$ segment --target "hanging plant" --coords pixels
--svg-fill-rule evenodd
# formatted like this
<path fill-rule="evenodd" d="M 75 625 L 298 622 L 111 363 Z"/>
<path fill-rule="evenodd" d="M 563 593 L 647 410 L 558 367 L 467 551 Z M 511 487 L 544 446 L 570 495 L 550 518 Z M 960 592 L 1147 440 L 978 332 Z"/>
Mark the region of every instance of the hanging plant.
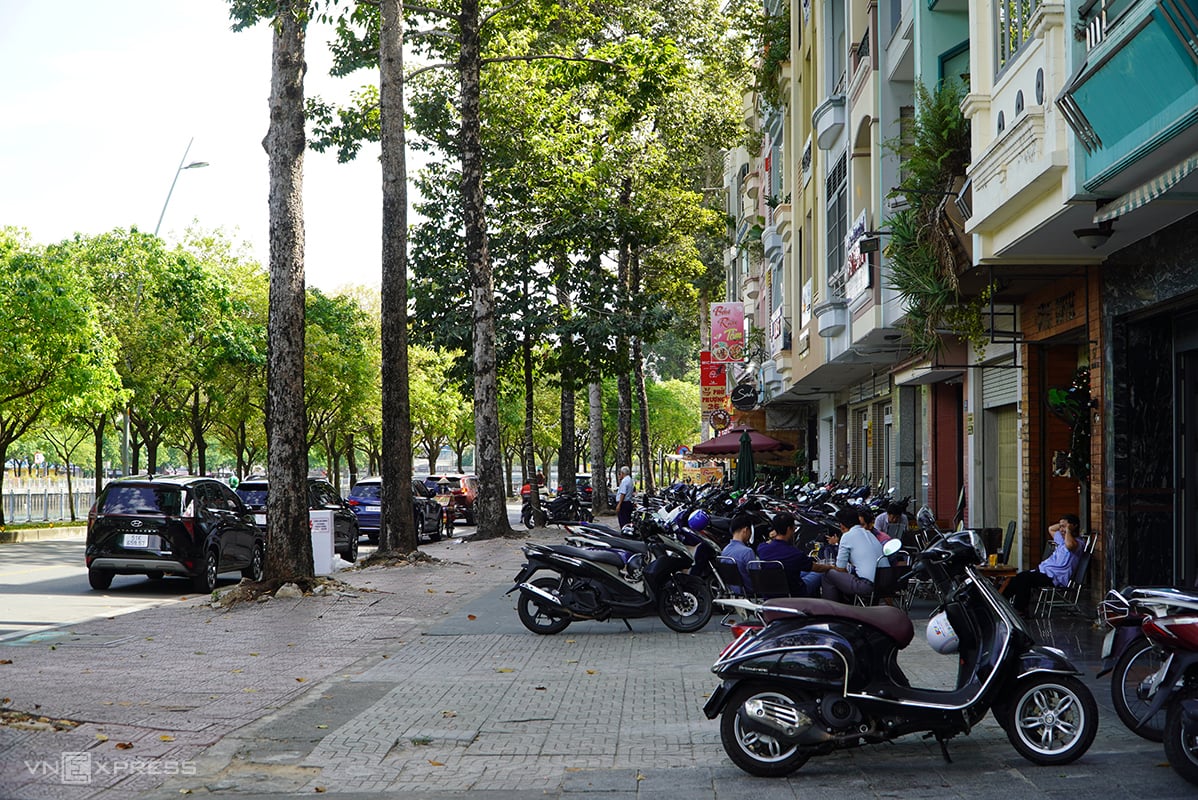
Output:
<path fill-rule="evenodd" d="M 1090 395 L 1090 374 L 1088 368 L 1082 367 L 1077 370 L 1069 386 L 1062 388 L 1049 388 L 1046 401 L 1050 411 L 1070 427 L 1071 434 L 1069 450 L 1065 454 L 1065 468 L 1059 472 L 1086 482 L 1090 474 L 1091 411 L 1097 405 Z"/>
<path fill-rule="evenodd" d="M 930 357 L 941 351 L 945 332 L 965 339 L 980 356 L 990 341 L 983 314 L 990 301 L 992 286 L 971 297 L 961 296 L 958 273 L 970 264 L 954 235 L 948 230 L 944 207 L 947 198 L 953 195 L 954 181 L 964 174 L 969 163 L 971 143 L 969 123 L 959 109 L 965 89 L 958 81 L 947 81 L 932 92 L 918 82 L 915 88 L 916 112 L 908 138 L 886 142 L 886 146 L 901 157 L 903 178 L 895 193 L 905 197 L 909 206 L 886 220 L 892 236 L 886 250 L 890 265 L 889 286 L 899 294 L 907 311 L 905 328 L 913 353 Z"/>

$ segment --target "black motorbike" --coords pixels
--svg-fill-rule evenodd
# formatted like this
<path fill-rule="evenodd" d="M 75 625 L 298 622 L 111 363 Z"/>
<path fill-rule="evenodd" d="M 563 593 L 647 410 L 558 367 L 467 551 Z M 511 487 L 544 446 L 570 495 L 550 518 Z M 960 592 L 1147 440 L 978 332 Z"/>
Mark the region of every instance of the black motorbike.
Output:
<path fill-rule="evenodd" d="M 991 710 L 1018 752 L 1033 763 L 1059 765 L 1073 761 L 1088 750 L 1097 730 L 1098 706 L 1074 667 L 1059 650 L 1038 646 L 1021 619 L 976 567 L 985 557 L 985 547 L 976 532 L 937 533 L 930 509 L 921 509 L 918 521 L 936 539 L 913 560 L 912 575 L 933 582 L 942 608 L 929 624 L 928 642 L 940 653 L 956 653 L 959 665 L 954 689 L 942 690 L 912 687 L 898 664 L 898 653 L 914 639 L 913 623 L 902 609 L 888 606 L 861 608 L 819 599 L 778 599 L 759 605 L 742 600 L 719 600 L 724 606 L 757 608 L 765 627 L 745 630 L 719 657 L 712 669 L 723 681 L 703 709 L 710 720 L 720 716 L 721 737 L 726 753 L 742 770 L 757 776 L 782 776 L 797 770 L 811 757 L 920 732 L 937 739 L 947 760 L 947 740 L 968 732 Z"/>
<path fill-rule="evenodd" d="M 1133 732 L 1150 741 L 1163 742 L 1166 716 L 1163 707 L 1148 717 L 1144 713 L 1152 702 L 1156 685 L 1151 678 L 1160 672 L 1163 662 L 1162 650 L 1154 646 L 1143 630 L 1145 620 L 1179 613 L 1198 611 L 1198 592 L 1167 587 L 1126 587 L 1122 591 L 1111 589 L 1099 607 L 1099 617 L 1110 629 L 1105 636 L 1102 653 L 1102 666 L 1096 678 L 1110 674 L 1112 703 L 1120 720 Z"/>
<path fill-rule="evenodd" d="M 641 541 L 630 546 L 601 548 L 532 544 L 522 547 L 527 560 L 509 592 L 520 591 L 516 610 L 526 629 L 539 634 L 557 634 L 575 620 L 589 620 L 630 619 L 658 615 L 671 630 L 685 633 L 697 631 L 707 625 L 712 613 L 712 595 L 707 581 L 683 572 L 695 564 L 686 547 L 676 540 L 656 532 L 646 532 Z"/>
<path fill-rule="evenodd" d="M 554 524 L 561 524 L 569 522 L 589 522 L 594 519 L 590 506 L 582 502 L 579 495 L 573 492 L 562 492 L 553 498 L 541 501 L 539 513 L 535 513 L 528 497 L 523 500 L 521 519 L 526 528 L 531 529 L 539 525 Z"/>

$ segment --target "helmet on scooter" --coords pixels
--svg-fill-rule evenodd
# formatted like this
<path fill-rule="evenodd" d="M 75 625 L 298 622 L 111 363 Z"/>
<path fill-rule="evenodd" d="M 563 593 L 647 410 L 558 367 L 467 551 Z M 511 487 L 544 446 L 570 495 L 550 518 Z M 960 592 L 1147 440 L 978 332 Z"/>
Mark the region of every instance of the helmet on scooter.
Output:
<path fill-rule="evenodd" d="M 710 518 L 707 512 L 701 508 L 692 513 L 688 519 L 687 524 L 690 529 L 697 531 L 702 530 L 708 526 L 710 522 Z"/>
<path fill-rule="evenodd" d="M 950 654 L 958 652 L 959 640 L 947 617 L 947 613 L 942 611 L 930 619 L 927 626 L 926 637 L 930 646 L 939 654 Z"/>

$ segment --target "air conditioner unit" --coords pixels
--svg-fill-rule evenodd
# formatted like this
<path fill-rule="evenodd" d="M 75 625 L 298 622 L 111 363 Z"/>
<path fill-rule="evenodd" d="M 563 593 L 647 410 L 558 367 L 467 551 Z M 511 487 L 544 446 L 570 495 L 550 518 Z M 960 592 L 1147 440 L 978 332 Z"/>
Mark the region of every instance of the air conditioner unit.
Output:
<path fill-rule="evenodd" d="M 909 204 L 906 197 L 902 195 L 895 195 L 897 196 L 888 197 L 885 202 L 887 209 L 891 211 L 900 211 L 907 208 Z"/>

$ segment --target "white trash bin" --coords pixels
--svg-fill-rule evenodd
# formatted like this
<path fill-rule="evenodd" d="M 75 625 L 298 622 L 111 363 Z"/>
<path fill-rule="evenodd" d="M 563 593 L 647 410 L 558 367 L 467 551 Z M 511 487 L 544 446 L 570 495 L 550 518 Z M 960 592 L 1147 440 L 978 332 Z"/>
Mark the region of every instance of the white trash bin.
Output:
<path fill-rule="evenodd" d="M 334 572 L 333 566 L 335 555 L 334 526 L 334 511 L 314 510 L 310 512 L 311 539 L 313 554 L 314 574 L 318 576 L 329 575 Z"/>

